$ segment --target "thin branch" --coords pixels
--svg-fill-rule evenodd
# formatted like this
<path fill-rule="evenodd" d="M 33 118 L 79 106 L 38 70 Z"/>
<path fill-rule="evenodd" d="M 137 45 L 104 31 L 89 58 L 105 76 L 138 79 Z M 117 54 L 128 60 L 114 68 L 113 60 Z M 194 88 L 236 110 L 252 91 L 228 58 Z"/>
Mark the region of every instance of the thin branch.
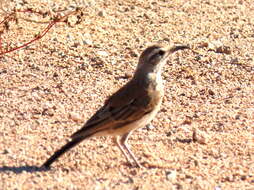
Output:
<path fill-rule="evenodd" d="M 0 56 L 23 48 L 40 39 L 47 34 L 50 29 L 56 24 L 60 22 L 66 22 L 67 17 L 69 17 L 69 16 L 77 13 L 77 12 L 81 10 L 78 8 L 75 10 L 70 12 L 63 16 L 59 16 L 59 15 L 54 18 L 53 21 L 49 22 L 48 26 L 38 35 L 33 39 L 28 42 L 24 43 L 24 44 L 17 47 L 15 47 L 11 49 L 0 53 Z M 14 12 L 10 14 L 6 17 L 5 18 L 0 24 L 2 24 L 4 23 L 13 16 L 16 12 L 20 12 L 25 13 L 27 12 L 39 14 L 46 14 L 41 12 L 36 12 L 30 9 L 26 9 L 28 10 L 17 10 Z M 1 43 L 1 38 L 0 40 L 0 45 Z"/>

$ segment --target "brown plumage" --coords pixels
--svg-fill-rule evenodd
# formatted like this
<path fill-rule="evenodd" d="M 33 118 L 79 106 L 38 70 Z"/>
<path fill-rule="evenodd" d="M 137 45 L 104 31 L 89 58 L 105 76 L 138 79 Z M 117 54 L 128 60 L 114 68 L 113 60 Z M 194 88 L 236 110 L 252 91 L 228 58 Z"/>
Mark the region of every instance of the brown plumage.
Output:
<path fill-rule="evenodd" d="M 184 45 L 178 46 L 174 46 L 170 48 L 166 48 L 162 46 L 156 45 L 148 48 L 141 54 L 137 68 L 133 77 L 126 85 L 121 88 L 105 101 L 105 104 L 87 121 L 83 127 L 72 135 L 71 136 L 71 141 L 69 142 L 51 156 L 43 165 L 43 166 L 48 168 L 55 160 L 71 148 L 75 146 L 85 139 L 96 136 L 103 136 L 110 135 L 115 137 L 116 142 L 120 149 L 130 163 L 129 155 L 134 160 L 137 166 L 141 166 L 134 155 L 129 148 L 127 144 L 128 137 L 131 133 L 134 130 L 149 124 L 159 110 L 162 100 L 164 92 L 163 89 L 163 85 L 161 77 L 161 70 L 169 55 L 174 52 L 181 49 L 186 49 L 189 47 Z"/>

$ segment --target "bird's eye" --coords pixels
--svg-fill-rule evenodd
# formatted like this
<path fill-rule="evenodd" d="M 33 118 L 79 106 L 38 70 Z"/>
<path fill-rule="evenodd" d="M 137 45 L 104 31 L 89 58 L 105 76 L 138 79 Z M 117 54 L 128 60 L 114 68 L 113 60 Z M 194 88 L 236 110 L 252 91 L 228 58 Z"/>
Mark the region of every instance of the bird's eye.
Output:
<path fill-rule="evenodd" d="M 161 50 L 157 53 L 157 54 L 161 56 L 163 56 L 165 53 L 165 51 Z"/>
<path fill-rule="evenodd" d="M 166 51 L 160 50 L 157 52 L 152 56 L 151 56 L 150 60 L 153 61 L 158 61 L 159 60 L 164 56 L 165 52 Z"/>

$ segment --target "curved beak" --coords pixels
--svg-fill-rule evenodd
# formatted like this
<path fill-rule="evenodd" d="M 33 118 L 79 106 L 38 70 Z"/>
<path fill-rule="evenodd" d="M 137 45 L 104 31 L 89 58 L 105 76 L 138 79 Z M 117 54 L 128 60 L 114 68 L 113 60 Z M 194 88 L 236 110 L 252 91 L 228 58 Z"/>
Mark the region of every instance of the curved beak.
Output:
<path fill-rule="evenodd" d="M 169 48 L 168 51 L 169 53 L 173 53 L 179 50 L 190 49 L 190 46 L 188 45 L 174 45 L 174 46 Z"/>

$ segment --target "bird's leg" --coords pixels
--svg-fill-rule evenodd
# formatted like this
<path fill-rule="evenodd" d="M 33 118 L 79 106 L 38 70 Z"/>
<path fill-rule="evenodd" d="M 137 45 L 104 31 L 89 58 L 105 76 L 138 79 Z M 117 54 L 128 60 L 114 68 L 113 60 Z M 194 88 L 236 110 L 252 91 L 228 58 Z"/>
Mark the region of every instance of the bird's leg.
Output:
<path fill-rule="evenodd" d="M 132 163 L 131 162 L 128 156 L 123 148 L 125 148 L 131 157 L 135 162 L 137 165 L 137 166 L 141 168 L 142 167 L 138 161 L 137 160 L 135 156 L 132 152 L 128 146 L 128 145 L 127 141 L 129 136 L 130 136 L 131 132 L 124 134 L 119 140 L 119 137 L 116 138 L 116 141 L 118 146 L 122 152 L 125 156 L 128 161 L 128 162 Z"/>
<path fill-rule="evenodd" d="M 124 148 L 121 143 L 119 135 L 118 137 L 117 135 L 114 139 L 117 145 L 121 151 L 124 155 L 128 162 L 131 164 L 131 160 L 130 160 L 128 155 L 126 153 L 124 149 Z"/>

